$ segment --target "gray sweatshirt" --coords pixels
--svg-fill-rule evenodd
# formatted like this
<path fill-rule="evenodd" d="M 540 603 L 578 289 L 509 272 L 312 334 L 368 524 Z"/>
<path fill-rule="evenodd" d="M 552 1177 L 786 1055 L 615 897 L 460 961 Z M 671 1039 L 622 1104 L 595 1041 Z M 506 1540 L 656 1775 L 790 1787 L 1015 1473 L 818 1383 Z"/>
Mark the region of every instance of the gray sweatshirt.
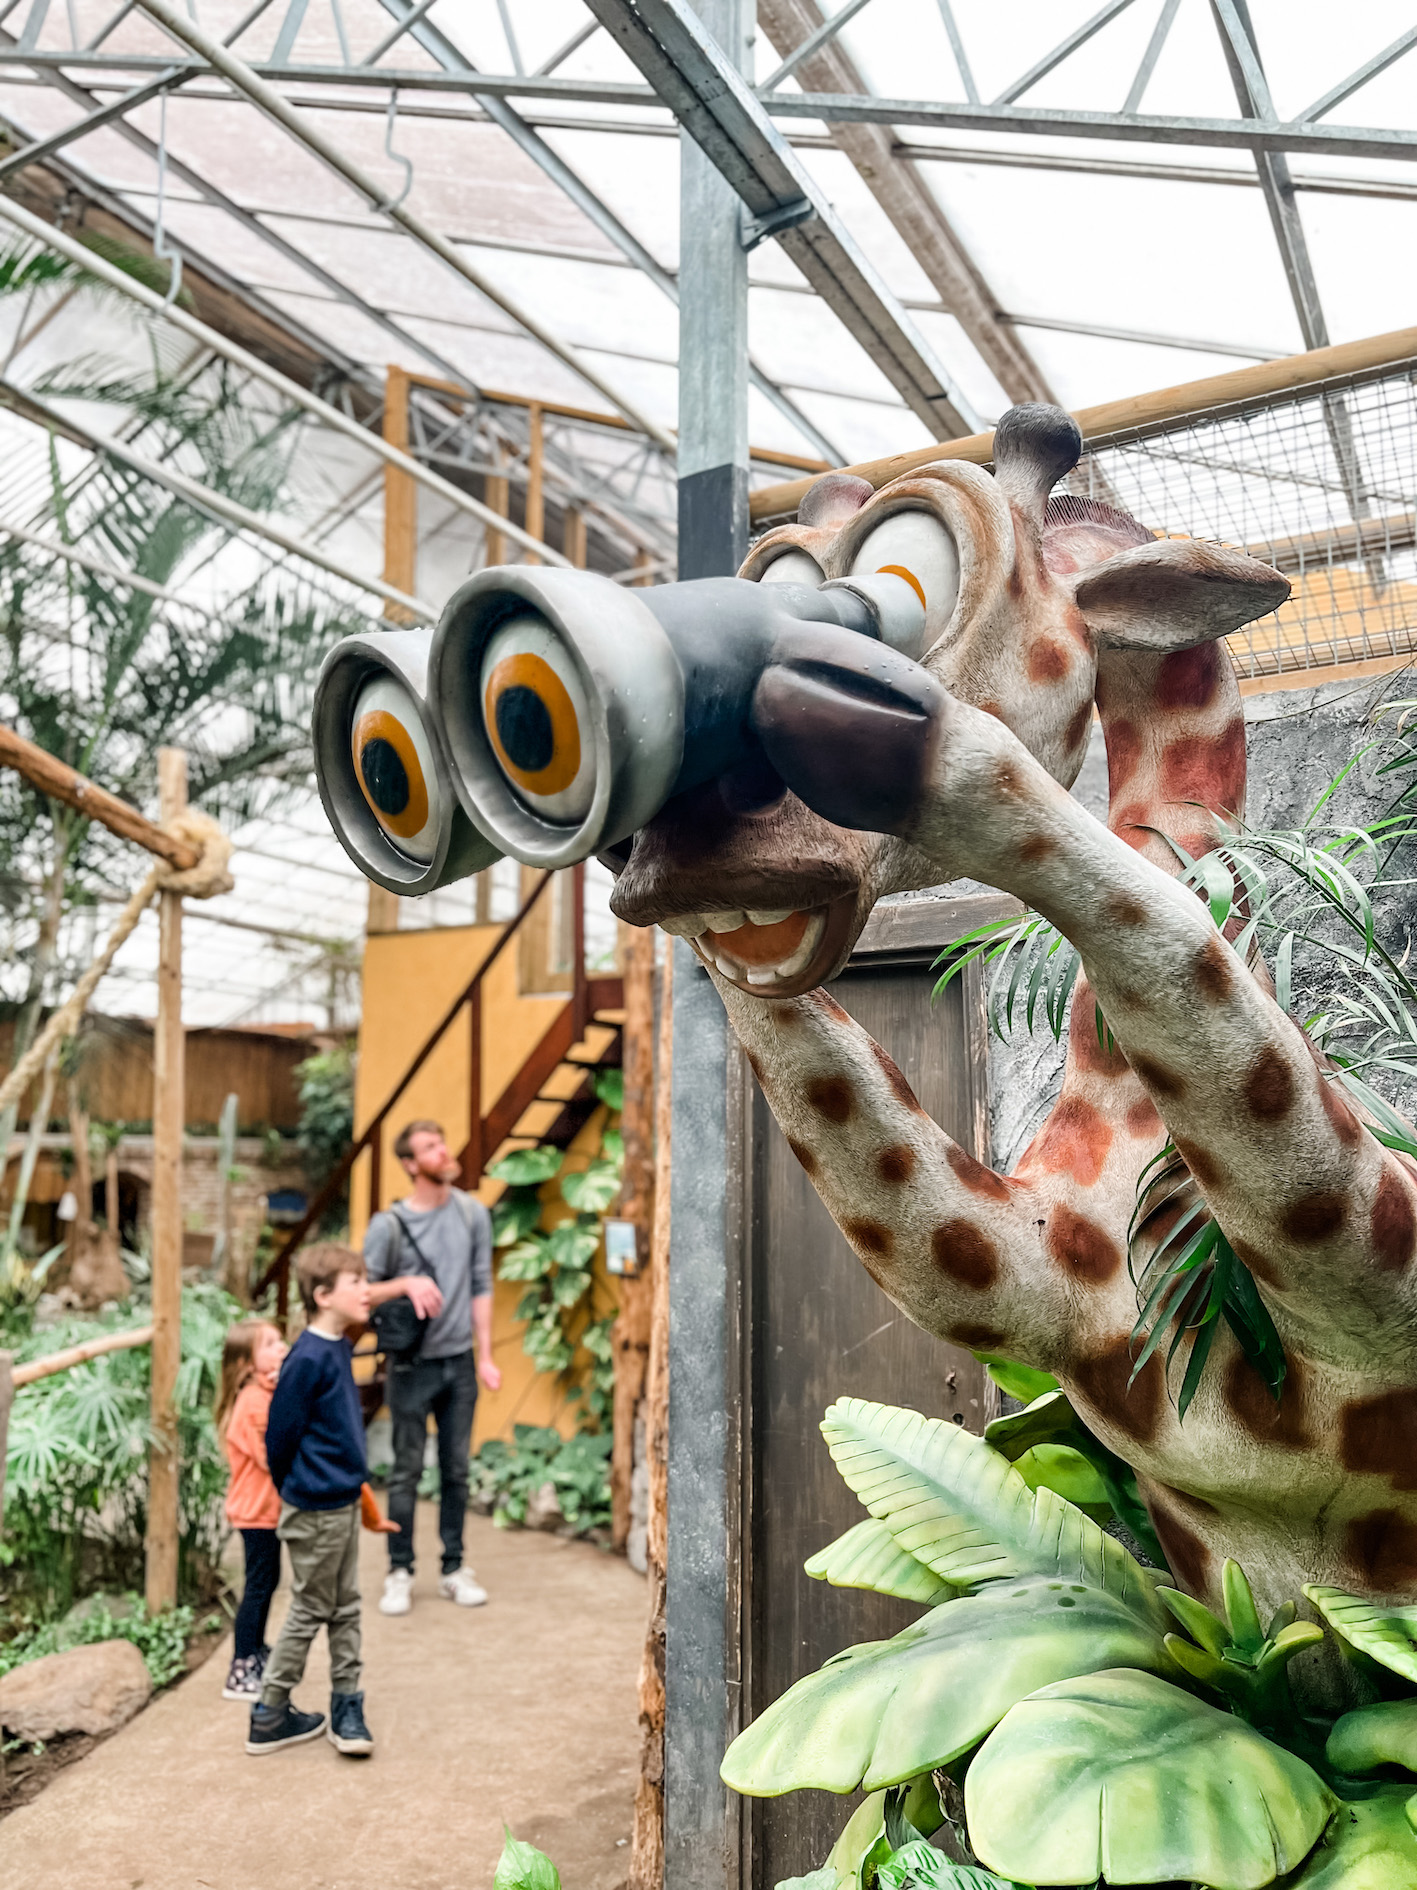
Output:
<path fill-rule="evenodd" d="M 471 1300 L 492 1292 L 491 1219 L 485 1207 L 473 1197 L 454 1189 L 444 1206 L 422 1214 L 412 1211 L 405 1201 L 372 1217 L 362 1249 L 371 1283 L 430 1272 L 444 1297 L 441 1313 L 427 1325 L 418 1357 L 431 1360 L 453 1357 L 472 1349 Z M 426 1264 L 421 1264 L 412 1242 L 416 1241 Z M 400 1221 L 412 1232 L 413 1241 L 406 1236 Z"/>

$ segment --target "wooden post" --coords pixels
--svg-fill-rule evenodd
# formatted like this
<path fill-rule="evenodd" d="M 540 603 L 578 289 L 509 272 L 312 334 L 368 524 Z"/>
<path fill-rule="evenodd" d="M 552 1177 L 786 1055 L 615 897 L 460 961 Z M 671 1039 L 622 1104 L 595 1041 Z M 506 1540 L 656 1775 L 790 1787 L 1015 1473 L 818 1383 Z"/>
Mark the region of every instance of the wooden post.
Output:
<path fill-rule="evenodd" d="M 384 469 L 384 581 L 412 596 L 416 579 L 417 489 L 413 477 L 401 468 L 386 462 Z M 385 442 L 406 454 L 409 450 L 409 373 L 391 364 L 386 369 L 386 387 L 382 431 Z M 390 603 L 385 605 L 385 618 L 401 624 L 413 621 L 401 607 Z"/>
<path fill-rule="evenodd" d="M 14 1393 L 13 1372 L 13 1354 L 8 1350 L 0 1350 L 0 1539 L 3 1539 L 3 1507 L 9 1420 Z"/>
<path fill-rule="evenodd" d="M 653 584 L 652 566 L 654 561 L 650 552 L 644 548 L 640 548 L 636 553 L 634 561 L 635 569 L 643 573 L 631 580 L 633 587 L 647 587 Z"/>
<path fill-rule="evenodd" d="M 525 530 L 536 538 L 544 541 L 543 414 L 540 404 L 533 402 L 529 409 L 528 475 L 526 495 Z M 527 562 L 535 564 L 541 562 L 535 554 L 527 553 Z"/>
<path fill-rule="evenodd" d="M 584 511 L 577 507 L 570 507 L 565 514 L 563 541 L 563 552 L 576 568 L 585 569 L 587 561 L 587 526 Z"/>
<path fill-rule="evenodd" d="M 381 935 L 399 930 L 400 920 L 400 902 L 397 894 L 370 881 L 368 887 L 368 895 L 366 925 L 366 936 Z"/>
<path fill-rule="evenodd" d="M 651 1249 L 652 1311 L 645 1395 L 645 1436 L 649 1475 L 647 1546 L 648 1621 L 639 1677 L 639 1714 L 642 1730 L 641 1773 L 636 1792 L 628 1890 L 662 1890 L 664 1865 L 665 1576 L 667 1552 L 667 1496 L 670 1186 L 673 1035 L 672 1027 L 673 959 L 671 943 L 663 963 L 655 1079 L 655 1187 Z"/>
<path fill-rule="evenodd" d="M 484 503 L 492 510 L 505 517 L 509 515 L 509 482 L 505 474 L 487 473 L 484 477 Z M 489 567 L 506 563 L 506 539 L 500 531 L 490 527 L 485 530 L 484 565 Z M 494 463 L 500 466 L 503 462 L 501 448 L 497 445 L 494 449 Z"/>
<path fill-rule="evenodd" d="M 145 1601 L 153 1613 L 176 1603 L 178 1567 L 178 1486 L 177 1421 L 174 1397 L 180 1359 L 182 1239 L 181 1168 L 185 1109 L 182 1007 L 182 899 L 178 893 L 161 893 L 157 1014 L 154 1061 L 151 1289 L 154 1332 L 151 1363 L 151 1422 L 153 1431 L 147 1520 Z M 187 772 L 185 751 L 161 747 L 157 753 L 161 819 L 170 820 L 187 805 Z"/>
<path fill-rule="evenodd" d="M 611 1466 L 612 1547 L 624 1549 L 629 1534 L 635 1434 L 648 1364 L 653 1288 L 649 1251 L 654 1199 L 654 1043 L 653 982 L 656 933 L 652 928 L 628 927 L 623 943 L 623 978 L 625 1017 L 622 1036 L 624 1099 L 621 1127 L 625 1145 L 619 1216 L 635 1226 L 639 1273 L 619 1281 L 619 1312 L 612 1330 L 613 1386 L 613 1436 Z"/>

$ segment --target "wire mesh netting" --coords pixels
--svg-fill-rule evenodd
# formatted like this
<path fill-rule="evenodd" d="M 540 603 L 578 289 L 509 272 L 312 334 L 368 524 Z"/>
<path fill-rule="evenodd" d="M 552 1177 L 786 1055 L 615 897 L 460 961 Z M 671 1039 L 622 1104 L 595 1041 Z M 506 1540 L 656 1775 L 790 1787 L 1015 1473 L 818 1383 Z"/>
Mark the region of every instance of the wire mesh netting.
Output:
<path fill-rule="evenodd" d="M 1261 404 L 1193 417 L 1145 435 L 1095 441 L 1069 482 L 1074 491 L 1117 503 L 1158 532 L 1219 540 L 1280 569 L 1294 586 L 1287 604 L 1228 640 L 1239 673 L 1253 677 L 1412 654 L 1417 648 L 1417 364 L 1409 362 L 1379 378 L 1333 382 Z"/>

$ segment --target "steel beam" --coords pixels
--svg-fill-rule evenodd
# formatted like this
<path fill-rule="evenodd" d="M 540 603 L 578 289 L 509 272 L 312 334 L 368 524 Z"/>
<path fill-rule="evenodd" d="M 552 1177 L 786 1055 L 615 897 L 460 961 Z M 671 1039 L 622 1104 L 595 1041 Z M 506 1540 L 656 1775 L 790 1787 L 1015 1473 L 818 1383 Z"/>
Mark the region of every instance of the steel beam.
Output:
<path fill-rule="evenodd" d="M 96 107 L 75 123 L 47 137 L 35 141 L 0 161 L 0 180 L 32 164 L 42 162 L 70 144 L 158 96 L 175 83 L 178 77 L 175 69 L 163 73 L 104 105 Z"/>
<path fill-rule="evenodd" d="M 831 141 L 849 158 L 927 276 L 946 310 L 955 317 L 1010 401 L 1053 401 L 1047 380 L 1020 339 L 1001 318 L 998 301 L 926 183 L 910 161 L 897 153 L 891 132 L 881 125 L 834 126 Z M 805 42 L 822 16 L 816 0 L 759 0 L 759 20 L 779 50 Z M 804 62 L 801 78 L 819 90 L 861 91 L 863 82 L 846 51 L 839 43 L 823 47 Z"/>
<path fill-rule="evenodd" d="M 1053 71 L 1115 18 L 1132 4 L 1132 0 L 1106 0 L 1106 4 L 1001 93 L 993 103 L 1010 105 Z"/>
<path fill-rule="evenodd" d="M 731 184 L 760 230 L 776 216 L 801 214 L 805 220 L 775 231 L 779 244 L 935 438 L 972 408 L 860 250 L 833 208 L 767 115 L 765 108 L 683 0 L 587 0 L 596 17 L 656 89 L 656 93 Z"/>
<path fill-rule="evenodd" d="M 1297 116 L 1300 122 L 1311 122 L 1322 118 L 1417 45 L 1417 25 L 1408 29 L 1394 41 L 1359 67 Z"/>

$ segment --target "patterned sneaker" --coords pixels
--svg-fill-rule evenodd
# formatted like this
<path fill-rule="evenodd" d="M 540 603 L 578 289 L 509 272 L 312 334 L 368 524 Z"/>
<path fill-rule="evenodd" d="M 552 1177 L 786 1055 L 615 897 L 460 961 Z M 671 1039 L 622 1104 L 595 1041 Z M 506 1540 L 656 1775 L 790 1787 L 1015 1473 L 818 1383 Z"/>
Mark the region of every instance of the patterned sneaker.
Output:
<path fill-rule="evenodd" d="M 363 1692 L 346 1694 L 332 1693 L 327 1737 L 340 1753 L 346 1756 L 367 1757 L 372 1755 L 374 1748 L 373 1740 L 363 1716 Z"/>
<path fill-rule="evenodd" d="M 221 1697 L 225 1700 L 251 1704 L 260 1700 L 262 1670 L 263 1664 L 259 1655 L 232 1659 Z"/>
<path fill-rule="evenodd" d="M 316 1738 L 325 1727 L 325 1714 L 302 1712 L 288 1701 L 282 1707 L 268 1707 L 258 1703 L 252 1708 L 249 1731 L 245 1749 L 248 1754 L 259 1755 Z"/>
<path fill-rule="evenodd" d="M 464 1607 L 474 1607 L 484 1605 L 488 1600 L 488 1594 L 475 1579 L 474 1570 L 465 1566 L 452 1573 L 443 1575 L 439 1583 L 439 1595 Z"/>
<path fill-rule="evenodd" d="M 405 1615 L 411 1612 L 413 1576 L 409 1569 L 395 1569 L 386 1577 L 378 1607 L 383 1615 Z"/>

